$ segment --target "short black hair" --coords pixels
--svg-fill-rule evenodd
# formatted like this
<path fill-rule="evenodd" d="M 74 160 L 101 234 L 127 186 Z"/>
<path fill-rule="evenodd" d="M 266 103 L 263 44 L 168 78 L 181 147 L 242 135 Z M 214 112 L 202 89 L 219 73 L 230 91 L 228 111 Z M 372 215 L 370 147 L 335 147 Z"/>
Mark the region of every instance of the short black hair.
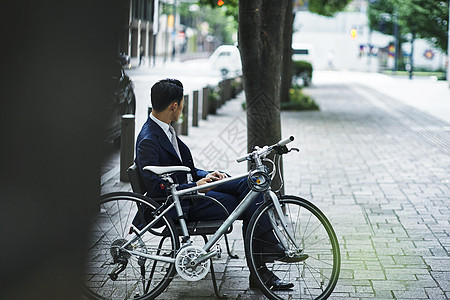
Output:
<path fill-rule="evenodd" d="M 157 112 L 161 112 L 165 110 L 168 106 L 174 102 L 180 103 L 183 99 L 183 85 L 179 80 L 175 79 L 163 79 L 154 84 L 151 89 L 151 97 L 152 109 Z"/>

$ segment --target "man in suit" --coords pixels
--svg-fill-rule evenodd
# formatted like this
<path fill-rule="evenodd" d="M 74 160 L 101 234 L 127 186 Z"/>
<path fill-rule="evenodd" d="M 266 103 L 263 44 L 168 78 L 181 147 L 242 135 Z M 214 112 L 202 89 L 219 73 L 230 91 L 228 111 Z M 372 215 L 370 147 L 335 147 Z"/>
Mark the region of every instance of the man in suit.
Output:
<path fill-rule="evenodd" d="M 178 190 L 196 186 L 200 186 L 213 181 L 220 180 L 228 176 L 220 171 L 209 172 L 195 168 L 190 150 L 176 135 L 171 123 L 178 121 L 182 111 L 184 102 L 183 95 L 183 86 L 181 82 L 175 79 L 163 79 L 152 86 L 151 93 L 152 112 L 138 135 L 136 146 L 136 157 L 135 161 L 142 177 L 149 197 L 167 197 L 167 191 L 163 181 L 157 175 L 147 171 L 143 171 L 144 166 L 188 166 L 192 171 L 188 173 L 177 173 L 174 178 L 179 185 Z M 228 211 L 232 212 L 249 191 L 246 178 L 217 186 L 212 190 L 205 190 L 207 196 L 213 197 L 223 204 Z M 266 284 L 273 289 L 286 290 L 293 287 L 292 283 L 282 281 L 265 267 L 265 263 L 275 259 L 281 259 L 286 255 L 269 227 L 268 232 L 264 238 L 272 245 L 263 249 L 271 255 L 263 256 L 257 264 L 263 268 Z M 193 220 L 211 220 L 224 218 L 223 212 L 215 205 L 206 201 L 198 201 L 192 204 L 187 200 L 182 202 L 183 211 Z M 243 221 L 243 231 L 244 235 L 251 217 L 259 204 L 263 202 L 261 193 L 240 217 Z M 250 276 L 250 287 L 255 286 L 255 279 Z M 176 214 L 171 214 L 174 219 Z"/>

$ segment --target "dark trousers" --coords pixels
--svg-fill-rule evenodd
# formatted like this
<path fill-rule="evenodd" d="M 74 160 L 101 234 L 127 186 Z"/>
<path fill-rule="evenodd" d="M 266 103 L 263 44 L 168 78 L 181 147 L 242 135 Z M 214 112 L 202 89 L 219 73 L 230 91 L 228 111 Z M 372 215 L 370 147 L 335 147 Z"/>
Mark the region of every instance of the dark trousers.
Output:
<path fill-rule="evenodd" d="M 244 178 L 221 185 L 206 193 L 206 195 L 217 200 L 225 206 L 229 213 L 233 211 L 249 192 L 249 188 L 247 182 L 247 178 Z M 188 217 L 190 221 L 209 220 L 215 220 L 225 218 L 222 210 L 215 204 L 209 201 L 196 201 L 189 209 Z M 240 215 L 238 219 L 243 220 L 243 225 L 242 232 L 245 242 L 245 236 L 248 225 L 254 213 L 264 201 L 262 193 L 259 193 L 257 197 L 253 200 L 244 212 Z M 278 243 L 272 232 L 272 227 L 267 217 L 265 216 L 259 221 L 257 229 L 257 235 L 262 235 L 264 241 L 270 244 Z"/>

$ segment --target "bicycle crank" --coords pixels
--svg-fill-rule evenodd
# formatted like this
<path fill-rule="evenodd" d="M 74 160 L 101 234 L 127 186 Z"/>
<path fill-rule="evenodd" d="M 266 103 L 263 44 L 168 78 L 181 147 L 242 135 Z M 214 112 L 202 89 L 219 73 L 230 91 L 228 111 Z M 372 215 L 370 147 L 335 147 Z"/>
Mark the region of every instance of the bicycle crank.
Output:
<path fill-rule="evenodd" d="M 190 245 L 182 248 L 177 254 L 175 261 L 175 267 L 178 274 L 184 279 L 188 281 L 197 281 L 205 278 L 210 268 L 210 258 L 214 256 L 219 256 L 221 251 L 219 249 L 212 251 L 208 253 L 202 248 L 194 245 Z"/>

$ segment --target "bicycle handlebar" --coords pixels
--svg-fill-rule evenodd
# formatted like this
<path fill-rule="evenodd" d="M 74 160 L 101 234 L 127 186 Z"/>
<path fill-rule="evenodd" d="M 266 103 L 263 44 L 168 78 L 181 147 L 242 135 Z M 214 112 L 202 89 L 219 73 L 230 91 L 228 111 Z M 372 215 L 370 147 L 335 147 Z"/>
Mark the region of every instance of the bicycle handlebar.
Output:
<path fill-rule="evenodd" d="M 294 136 L 291 136 L 287 138 L 282 140 L 271 146 L 267 147 L 266 145 L 265 147 L 258 150 L 256 150 L 251 153 L 246 154 L 243 156 L 237 158 L 236 161 L 239 163 L 249 159 L 251 156 L 255 151 L 260 151 L 259 153 L 257 154 L 262 155 L 270 152 L 276 147 L 281 147 L 286 145 L 294 140 Z M 259 150 L 263 150 L 265 151 L 261 151 Z"/>
<path fill-rule="evenodd" d="M 237 161 L 239 163 L 244 161 L 247 160 L 248 156 L 248 154 L 245 155 L 240 157 L 236 159 L 236 163 Z"/>
<path fill-rule="evenodd" d="M 287 138 L 278 142 L 276 145 L 277 146 L 284 146 L 293 141 L 294 140 L 294 136 L 291 136 Z"/>

